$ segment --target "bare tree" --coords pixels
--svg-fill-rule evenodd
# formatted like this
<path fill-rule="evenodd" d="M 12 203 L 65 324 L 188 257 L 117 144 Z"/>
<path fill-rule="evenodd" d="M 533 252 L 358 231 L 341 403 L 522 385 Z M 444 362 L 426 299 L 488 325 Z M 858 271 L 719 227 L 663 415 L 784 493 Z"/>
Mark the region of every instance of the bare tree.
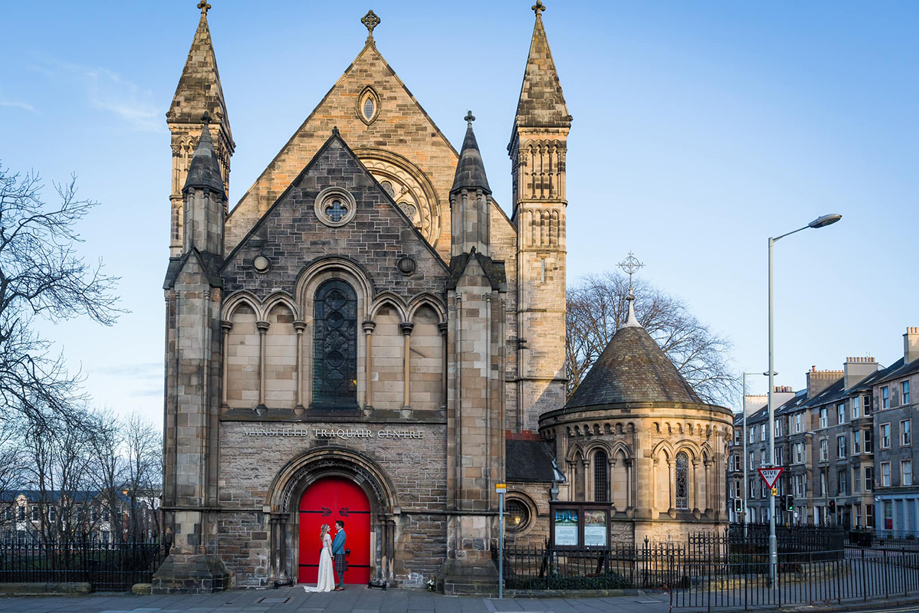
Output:
<path fill-rule="evenodd" d="M 42 180 L 36 173 L 14 174 L 0 164 L 0 401 L 5 407 L 29 414 L 36 420 L 48 414 L 67 415 L 81 396 L 78 379 L 67 372 L 62 357 L 49 355 L 50 343 L 30 327 L 36 316 L 54 322 L 85 316 L 104 325 L 112 325 L 121 311 L 116 308 L 117 299 L 113 292 L 117 278 L 102 274 L 102 264 L 89 265 L 77 254 L 76 246 L 81 240 L 74 226 L 98 203 L 77 198 L 75 178 L 66 184 L 54 185 L 61 202 L 50 207 L 42 200 Z"/>
<path fill-rule="evenodd" d="M 726 355 L 732 346 L 726 338 L 713 332 L 690 313 L 685 304 L 640 279 L 633 283 L 636 317 L 673 363 L 681 374 L 704 400 L 718 404 L 728 403 L 734 397 L 737 379 L 731 372 Z M 569 398 L 620 327 L 627 321 L 629 282 L 626 276 L 616 272 L 588 277 L 568 290 L 567 309 L 566 361 L 568 376 L 567 392 Z"/>
<path fill-rule="evenodd" d="M 163 470 L 163 445 L 161 433 L 151 424 L 135 413 L 123 423 L 124 456 L 127 464 L 125 487 L 124 492 L 128 499 L 128 540 L 136 542 L 146 540 L 150 536 L 158 537 L 161 533 L 159 523 L 160 516 L 157 503 L 160 493 Z"/>

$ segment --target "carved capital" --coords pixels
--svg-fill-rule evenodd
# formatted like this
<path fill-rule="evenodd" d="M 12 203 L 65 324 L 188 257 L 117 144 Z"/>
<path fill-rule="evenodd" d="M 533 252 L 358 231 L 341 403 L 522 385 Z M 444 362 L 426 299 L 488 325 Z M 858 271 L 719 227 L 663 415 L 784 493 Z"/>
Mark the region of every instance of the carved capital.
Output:
<path fill-rule="evenodd" d="M 414 327 L 414 324 L 410 322 L 402 322 L 399 326 L 402 334 L 407 336 L 411 334 Z"/>
<path fill-rule="evenodd" d="M 365 333 L 369 335 L 372 334 L 376 326 L 375 322 L 371 321 L 364 321 L 362 324 L 362 328 Z"/>
<path fill-rule="evenodd" d="M 232 330 L 233 326 L 233 321 L 223 320 L 221 322 L 221 328 L 223 329 L 224 333 L 227 333 Z"/>
<path fill-rule="evenodd" d="M 304 321 L 298 321 L 300 320 L 292 322 L 295 329 L 298 334 L 302 334 L 306 328 L 307 326 L 306 322 Z"/>
<path fill-rule="evenodd" d="M 260 334 L 264 334 L 269 329 L 270 325 L 270 323 L 266 321 L 257 321 L 256 326 Z"/>
<path fill-rule="evenodd" d="M 446 322 L 442 322 L 438 323 L 438 330 L 441 335 L 446 335 L 448 331 L 448 323 Z"/>

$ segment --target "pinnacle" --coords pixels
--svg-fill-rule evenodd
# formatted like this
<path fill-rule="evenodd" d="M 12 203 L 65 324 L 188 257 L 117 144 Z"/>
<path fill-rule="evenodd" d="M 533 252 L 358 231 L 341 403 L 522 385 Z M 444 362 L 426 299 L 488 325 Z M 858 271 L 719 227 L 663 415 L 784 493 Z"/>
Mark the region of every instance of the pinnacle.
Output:
<path fill-rule="evenodd" d="M 475 136 L 472 124 L 475 118 L 469 110 L 466 116 L 467 128 L 456 170 L 455 177 L 451 193 L 464 188 L 473 189 L 480 189 L 484 192 L 491 193 L 488 183 L 483 160 Z"/>
<path fill-rule="evenodd" d="M 570 127 L 571 120 L 564 97 L 541 17 L 541 13 L 545 8 L 540 1 L 533 8 L 536 18 L 533 34 L 516 114 L 516 125 L 523 127 Z"/>

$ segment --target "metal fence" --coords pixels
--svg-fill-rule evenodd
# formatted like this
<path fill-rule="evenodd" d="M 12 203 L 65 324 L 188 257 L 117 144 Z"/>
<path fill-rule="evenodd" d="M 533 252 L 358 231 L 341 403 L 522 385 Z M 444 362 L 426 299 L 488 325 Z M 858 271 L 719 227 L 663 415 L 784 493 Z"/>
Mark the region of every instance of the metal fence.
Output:
<path fill-rule="evenodd" d="M 776 582 L 770 580 L 768 554 L 742 563 L 714 563 L 696 560 L 682 562 L 675 560 L 671 573 L 680 578 L 670 589 L 671 606 L 675 608 L 724 609 L 748 609 L 764 606 L 809 605 L 877 600 L 919 593 L 919 552 L 912 550 L 849 548 L 831 556 L 819 556 L 815 553 L 787 553 L 778 555 Z"/>
<path fill-rule="evenodd" d="M 163 558 L 163 547 L 156 543 L 102 543 L 88 538 L 70 542 L 38 542 L 23 540 L 0 543 L 0 583 L 28 583 L 89 582 L 94 591 L 127 591 L 136 583 L 150 583 L 154 572 Z"/>

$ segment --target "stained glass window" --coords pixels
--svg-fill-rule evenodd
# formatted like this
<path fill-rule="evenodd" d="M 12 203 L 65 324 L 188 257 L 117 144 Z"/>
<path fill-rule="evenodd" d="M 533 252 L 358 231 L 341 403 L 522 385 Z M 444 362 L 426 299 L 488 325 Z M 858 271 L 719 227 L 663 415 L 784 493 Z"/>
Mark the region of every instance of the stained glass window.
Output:
<path fill-rule="evenodd" d="M 506 532 L 515 532 L 521 530 L 526 527 L 529 522 L 529 509 L 520 501 L 511 499 L 506 502 L 505 514 L 504 516 Z"/>
<path fill-rule="evenodd" d="M 326 213 L 329 219 L 333 222 L 339 222 L 347 213 L 347 207 L 343 205 L 340 200 L 336 199 L 331 204 L 326 207 Z"/>
<path fill-rule="evenodd" d="M 314 351 L 312 408 L 356 408 L 357 336 L 357 305 L 356 294 L 351 286 L 340 280 L 331 280 L 322 284 L 316 292 L 314 303 Z"/>
<path fill-rule="evenodd" d="M 679 452 L 676 457 L 676 508 L 680 510 L 688 510 L 689 506 L 688 499 L 688 455 L 684 452 Z"/>
<path fill-rule="evenodd" d="M 607 454 L 601 450 L 594 453 L 594 502 L 608 502 L 608 461 Z"/>

